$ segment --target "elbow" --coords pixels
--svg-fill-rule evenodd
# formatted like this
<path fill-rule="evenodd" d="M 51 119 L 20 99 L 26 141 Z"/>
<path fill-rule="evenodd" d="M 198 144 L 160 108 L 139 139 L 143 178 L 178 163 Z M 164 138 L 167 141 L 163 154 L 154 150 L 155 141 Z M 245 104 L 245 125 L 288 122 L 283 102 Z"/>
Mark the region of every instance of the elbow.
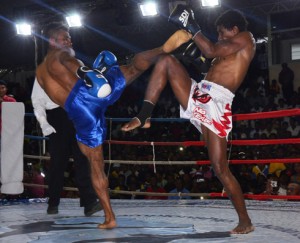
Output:
<path fill-rule="evenodd" d="M 202 52 L 202 55 L 209 59 L 214 58 L 216 57 L 215 53 L 211 50 L 206 50 L 208 51 Z"/>

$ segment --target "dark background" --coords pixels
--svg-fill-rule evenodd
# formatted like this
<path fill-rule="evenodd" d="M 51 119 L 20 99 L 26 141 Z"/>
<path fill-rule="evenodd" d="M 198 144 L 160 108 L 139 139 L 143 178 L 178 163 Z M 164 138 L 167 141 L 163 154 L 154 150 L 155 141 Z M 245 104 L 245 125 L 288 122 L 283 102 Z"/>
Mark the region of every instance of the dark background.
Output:
<path fill-rule="evenodd" d="M 35 35 L 38 43 L 40 39 L 40 32 L 45 24 L 62 19 L 71 9 L 75 9 L 80 12 L 83 17 L 84 26 L 80 28 L 70 30 L 72 37 L 74 47 L 78 57 L 87 63 L 91 63 L 99 51 L 106 49 L 110 50 L 116 54 L 119 59 L 125 60 L 134 53 L 161 45 L 176 29 L 172 24 L 168 23 L 167 19 L 170 12 L 169 8 L 169 4 L 177 1 L 165 0 L 156 1 L 160 6 L 160 16 L 152 18 L 143 18 L 140 13 L 138 6 L 139 1 L 125 0 L 101 0 L 87 1 L 65 0 L 57 1 L 49 0 L 45 1 L 31 0 L 1 0 L 0 17 L 0 68 L 13 68 L 34 69 L 35 65 L 35 49 L 34 38 L 21 36 L 16 35 L 15 24 L 19 19 L 28 19 L 34 26 Z M 260 38 L 267 35 L 267 19 L 268 13 L 274 11 L 274 8 L 280 8 L 280 0 L 221 0 L 221 7 L 213 9 L 202 9 L 198 0 L 187 1 L 193 8 L 195 12 L 195 16 L 200 25 L 209 38 L 215 41 L 216 35 L 215 28 L 213 24 L 217 16 L 222 12 L 230 8 L 237 8 L 244 12 L 250 24 L 248 29 L 254 34 L 255 38 Z M 296 21 L 300 14 L 296 14 L 292 15 L 288 14 L 285 16 L 273 17 L 274 22 L 282 24 L 283 26 L 295 19 L 294 23 L 299 26 L 300 21 Z M 295 5 L 296 0 L 292 1 L 284 0 L 285 5 L 290 2 Z M 287 8 L 277 9 L 284 10 Z M 289 8 L 293 8 L 292 4 Z"/>

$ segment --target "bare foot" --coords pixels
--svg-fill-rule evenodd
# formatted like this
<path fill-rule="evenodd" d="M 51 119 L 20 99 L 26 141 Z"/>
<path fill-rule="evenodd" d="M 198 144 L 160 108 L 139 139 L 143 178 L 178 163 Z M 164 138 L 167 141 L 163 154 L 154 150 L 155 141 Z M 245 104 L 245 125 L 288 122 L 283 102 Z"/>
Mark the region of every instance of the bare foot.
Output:
<path fill-rule="evenodd" d="M 121 127 L 121 130 L 127 132 L 137 128 L 141 126 L 141 124 L 140 120 L 136 117 L 135 117 L 128 123 L 127 123 Z M 148 118 L 145 123 L 143 127 L 141 128 L 147 129 L 151 127 L 151 125 L 150 118 Z"/>
<path fill-rule="evenodd" d="M 98 224 L 98 228 L 101 229 L 112 229 L 116 227 L 117 225 L 117 224 L 115 220 L 113 220 L 109 222 L 105 221 L 104 223 L 100 224 Z"/>
<path fill-rule="evenodd" d="M 238 226 L 229 232 L 232 234 L 246 234 L 251 232 L 254 231 L 255 227 L 251 224 L 247 224 L 243 225 L 244 224 L 238 224 Z"/>
<path fill-rule="evenodd" d="M 191 40 L 192 36 L 190 33 L 184 30 L 178 30 L 165 42 L 163 46 L 163 50 L 165 53 L 169 53 L 173 51 L 183 44 Z"/>

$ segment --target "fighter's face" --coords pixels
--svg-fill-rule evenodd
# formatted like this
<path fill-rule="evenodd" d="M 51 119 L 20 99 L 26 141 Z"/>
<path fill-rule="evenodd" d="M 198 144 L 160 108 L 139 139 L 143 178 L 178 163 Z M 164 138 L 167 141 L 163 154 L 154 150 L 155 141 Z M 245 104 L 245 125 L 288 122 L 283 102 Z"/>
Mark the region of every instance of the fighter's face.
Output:
<path fill-rule="evenodd" d="M 72 47 L 71 37 L 69 33 L 69 32 L 61 30 L 61 31 L 58 32 L 56 37 L 55 40 L 56 44 L 61 47 Z"/>
<path fill-rule="evenodd" d="M 226 29 L 225 27 L 221 25 L 222 26 L 217 26 L 218 38 L 219 41 L 224 40 L 230 39 L 231 38 L 235 36 L 238 32 L 237 33 L 237 29 L 238 28 L 234 27 L 230 30 L 231 29 Z"/>
<path fill-rule="evenodd" d="M 68 50 L 72 56 L 75 56 L 75 52 L 72 47 L 71 37 L 69 33 L 69 32 L 61 30 L 61 31 L 58 32 L 54 40 L 55 40 L 55 45 L 57 48 L 64 49 Z"/>

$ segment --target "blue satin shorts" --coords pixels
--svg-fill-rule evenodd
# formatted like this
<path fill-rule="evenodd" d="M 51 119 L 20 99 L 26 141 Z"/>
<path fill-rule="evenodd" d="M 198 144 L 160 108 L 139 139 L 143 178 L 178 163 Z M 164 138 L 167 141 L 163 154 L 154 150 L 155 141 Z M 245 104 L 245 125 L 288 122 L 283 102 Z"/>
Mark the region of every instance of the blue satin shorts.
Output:
<path fill-rule="evenodd" d="M 112 88 L 112 91 L 110 95 L 104 98 L 98 98 L 91 96 L 88 92 L 88 88 L 85 84 L 83 80 L 79 79 L 75 85 L 67 98 L 65 105 L 65 109 L 70 119 L 73 123 L 76 130 L 76 137 L 78 141 L 92 148 L 101 145 L 105 141 L 106 137 L 107 130 L 105 118 L 105 114 L 107 107 L 111 105 L 118 100 L 125 88 L 126 82 L 124 77 L 118 65 L 115 65 L 108 70 L 105 74 L 105 76 Z"/>

